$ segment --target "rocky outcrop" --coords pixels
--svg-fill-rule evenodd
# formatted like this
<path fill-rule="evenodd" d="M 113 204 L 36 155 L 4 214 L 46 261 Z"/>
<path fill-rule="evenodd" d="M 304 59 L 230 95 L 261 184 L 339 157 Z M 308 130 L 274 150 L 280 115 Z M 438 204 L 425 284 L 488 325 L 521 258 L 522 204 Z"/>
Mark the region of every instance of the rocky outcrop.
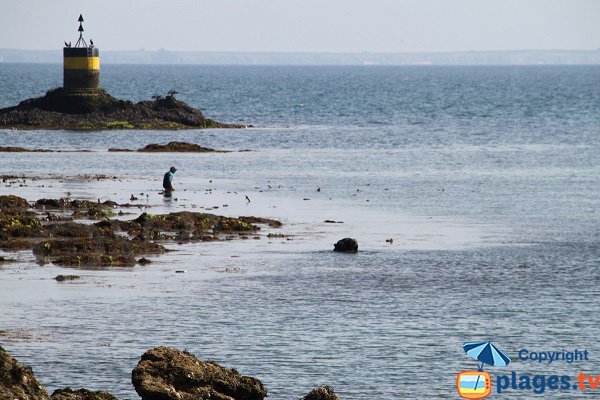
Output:
<path fill-rule="evenodd" d="M 189 143 L 183 142 L 172 141 L 165 145 L 155 144 L 150 144 L 141 149 L 138 150 L 138 152 L 224 152 L 226 151 L 215 150 L 215 149 L 203 147 L 196 144 Z"/>
<path fill-rule="evenodd" d="M 330 386 L 325 385 L 314 389 L 301 399 L 299 400 L 341 400 L 340 398 L 334 391 Z"/>
<path fill-rule="evenodd" d="M 339 252 L 357 252 L 358 248 L 358 244 L 356 240 L 357 239 L 349 238 L 344 238 L 335 243 L 334 246 L 334 251 Z"/>
<path fill-rule="evenodd" d="M 241 128 L 246 126 L 234 124 L 223 124 L 207 118 L 198 110 L 175 98 L 173 94 L 164 97 L 156 95 L 154 101 L 142 101 L 137 103 L 116 99 L 103 89 L 93 89 L 77 91 L 59 88 L 48 91 L 44 97 L 27 99 L 13 107 L 0 109 L 0 129 L 59 129 L 82 130 L 131 129 L 178 129 L 201 128 Z"/>
<path fill-rule="evenodd" d="M 142 400 L 200 400 L 204 399 L 225 400 L 263 400 L 267 395 L 267 391 L 263 385 L 258 379 L 241 375 L 234 369 L 225 368 L 213 362 L 203 362 L 188 352 L 166 347 L 159 347 L 146 351 L 132 372 L 132 382 L 137 393 L 141 396 Z"/>
<path fill-rule="evenodd" d="M 17 153 L 26 152 L 53 152 L 52 150 L 42 149 L 31 149 L 19 147 L 9 146 L 0 146 L 0 152 L 19 152 Z"/>
<path fill-rule="evenodd" d="M 51 400 L 118 400 L 115 396 L 111 394 L 106 392 L 98 391 L 93 392 L 83 388 L 78 390 L 74 390 L 70 388 L 66 388 L 62 389 L 58 389 L 51 395 Z"/>
<path fill-rule="evenodd" d="M 164 145 L 158 144 L 150 144 L 145 147 L 134 151 L 141 152 L 191 152 L 204 153 L 208 152 L 217 153 L 224 153 L 230 151 L 218 150 L 201 146 L 196 144 L 176 141 L 172 141 Z M 111 152 L 133 152 L 134 150 L 123 148 L 109 148 L 108 151 Z"/>
<path fill-rule="evenodd" d="M 244 217 L 234 218 L 205 213 L 187 212 L 180 212 L 163 215 L 155 215 L 144 213 L 134 220 L 121 220 L 114 218 L 115 214 L 113 210 L 117 203 L 110 201 L 100 203 L 83 200 L 61 199 L 40 199 L 32 205 L 34 209 L 43 210 L 45 216 L 43 224 L 38 213 L 31 211 L 26 200 L 16 196 L 0 196 L 0 249 L 13 251 L 18 250 L 32 250 L 40 264 L 51 262 L 57 265 L 94 267 L 103 266 L 133 266 L 138 262 L 137 257 L 149 254 L 160 254 L 168 251 L 163 245 L 154 241 L 200 242 L 204 241 L 227 240 L 246 237 L 261 229 L 253 223 L 281 226 L 279 221 L 254 217 Z M 102 219 L 94 224 L 64 220 L 64 210 L 73 210 L 72 218 L 83 219 Z M 118 207 L 126 207 L 130 204 L 122 204 Z"/>
<path fill-rule="evenodd" d="M 15 399 L 24 400 L 49 400 L 48 393 L 35 377 L 31 368 L 20 364 L 7 352 L 0 346 L 0 399 L 4 399 L 11 400 Z"/>
<path fill-rule="evenodd" d="M 7 212 L 26 211 L 30 204 L 24 199 L 20 197 L 12 195 L 4 195 L 0 197 L 0 211 Z"/>

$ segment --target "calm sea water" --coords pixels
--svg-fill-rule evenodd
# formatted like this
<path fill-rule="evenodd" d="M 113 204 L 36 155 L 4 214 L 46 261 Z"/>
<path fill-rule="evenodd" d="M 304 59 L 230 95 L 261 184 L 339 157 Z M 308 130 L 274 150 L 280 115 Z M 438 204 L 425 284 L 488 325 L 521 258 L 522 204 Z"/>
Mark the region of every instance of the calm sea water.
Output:
<path fill-rule="evenodd" d="M 274 399 L 297 399 L 318 384 L 330 384 L 346 399 L 456 398 L 455 373 L 477 366 L 462 350 L 463 341 L 492 340 L 514 359 L 508 367 L 485 367 L 494 375 L 516 373 L 577 376 L 579 370 L 600 375 L 600 328 L 595 320 L 600 280 L 600 67 L 287 67 L 105 66 L 101 84 L 115 96 L 137 101 L 175 89 L 179 97 L 218 121 L 250 123 L 256 128 L 240 130 L 69 132 L 0 132 L 0 145 L 94 151 L 61 153 L 0 153 L 0 173 L 42 178 L 0 188 L 0 194 L 17 194 L 32 200 L 43 197 L 109 198 L 125 203 L 134 192 L 156 213 L 203 207 L 229 215 L 262 215 L 282 219 L 292 240 L 255 240 L 171 247 L 177 251 L 155 259 L 155 263 L 143 268 L 75 271 L 83 278 L 75 283 L 58 284 L 50 278 L 74 271 L 53 266 L 37 266 L 28 252 L 16 254 L 19 263 L 0 266 L 0 330 L 11 332 L 0 343 L 28 365 L 50 389 L 67 386 L 109 390 L 125 400 L 138 398 L 130 384 L 130 372 L 145 349 L 161 344 L 181 348 L 262 379 Z M 9 106 L 61 84 L 61 65 L 0 65 L 0 107 Z M 251 149 L 244 153 L 150 155 L 106 152 L 109 147 L 135 148 L 178 139 L 220 149 Z M 534 351 L 589 350 L 588 362 L 541 364 L 517 360 L 519 349 Z M 590 391 L 548 391 L 543 395 L 510 389 L 498 397 L 519 399 L 543 396 L 570 399 L 598 395 Z M 170 165 L 176 165 L 177 201 L 165 201 L 157 194 L 161 176 Z M 358 238 L 360 250 L 356 255 L 332 254 L 332 242 L 346 235 Z M 117 175 L 117 180 L 87 181 L 82 174 Z M 323 224 L 328 218 L 344 224 Z"/>

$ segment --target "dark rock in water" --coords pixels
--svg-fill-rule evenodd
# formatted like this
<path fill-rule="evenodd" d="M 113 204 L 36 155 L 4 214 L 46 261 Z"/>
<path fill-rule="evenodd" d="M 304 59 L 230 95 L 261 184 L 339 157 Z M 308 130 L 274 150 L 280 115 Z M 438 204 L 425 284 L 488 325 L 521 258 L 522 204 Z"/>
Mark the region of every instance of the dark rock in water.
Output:
<path fill-rule="evenodd" d="M 41 149 L 29 149 L 20 147 L 6 146 L 0 146 L 0 152 L 49 152 L 53 152 L 53 150 Z"/>
<path fill-rule="evenodd" d="M 70 280 L 76 280 L 80 279 L 80 276 L 76 275 L 57 275 L 54 279 L 58 282 L 62 282 Z"/>
<path fill-rule="evenodd" d="M 159 347 L 146 351 L 132 372 L 132 382 L 137 393 L 141 396 L 142 400 L 201 400 L 205 399 L 232 400 L 263 400 L 267 395 L 267 391 L 259 380 L 251 377 L 243 376 L 233 369 L 224 368 L 213 362 L 204 362 L 189 353 L 175 349 L 164 347 Z"/>
<path fill-rule="evenodd" d="M 345 238 L 340 240 L 335 244 L 334 245 L 334 251 L 341 252 L 356 252 L 358 249 L 358 244 L 356 240 L 352 238 Z"/>
<path fill-rule="evenodd" d="M 11 400 L 15 399 L 38 400 L 48 400 L 49 396 L 47 392 L 44 388 L 34 376 L 31 368 L 24 366 L 19 363 L 7 352 L 0 346 L 0 399 L 4 399 Z"/>
<path fill-rule="evenodd" d="M 70 388 L 64 388 L 55 390 L 51 397 L 52 400 L 118 400 L 115 396 L 111 394 L 106 392 L 98 391 L 93 392 L 83 388 L 78 390 L 74 390 Z"/>
<path fill-rule="evenodd" d="M 137 150 L 139 152 L 225 152 L 227 151 L 217 150 L 210 148 L 203 147 L 196 144 L 188 143 L 184 142 L 172 141 L 165 145 L 155 144 L 150 144 L 141 149 Z"/>
<path fill-rule="evenodd" d="M 300 400 L 341 400 L 340 398 L 334 391 L 331 387 L 327 386 L 322 386 L 314 389 Z"/>
<path fill-rule="evenodd" d="M 0 109 L 0 129 L 59 129 L 82 130 L 131 129 L 178 129 L 201 128 L 241 128 L 246 126 L 235 124 L 224 124 L 205 118 L 201 111 L 193 108 L 171 95 L 164 97 L 159 96 L 153 101 L 144 101 L 137 103 L 116 99 L 103 89 L 69 90 L 58 88 L 48 91 L 44 97 L 27 99 L 13 107 Z"/>

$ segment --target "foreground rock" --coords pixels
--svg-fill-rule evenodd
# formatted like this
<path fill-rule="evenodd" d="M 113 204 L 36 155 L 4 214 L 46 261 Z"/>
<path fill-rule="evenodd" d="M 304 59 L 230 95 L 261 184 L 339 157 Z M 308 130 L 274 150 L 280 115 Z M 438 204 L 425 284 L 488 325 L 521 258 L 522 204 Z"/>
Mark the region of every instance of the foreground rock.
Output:
<path fill-rule="evenodd" d="M 70 388 L 66 388 L 62 389 L 58 389 L 51 395 L 51 400 L 118 400 L 115 396 L 111 394 L 106 392 L 98 391 L 93 392 L 83 388 L 78 390 L 74 390 Z"/>
<path fill-rule="evenodd" d="M 205 399 L 226 400 L 263 400 L 267 395 L 267 391 L 258 379 L 241 375 L 235 370 L 222 367 L 212 362 L 204 362 L 189 353 L 175 349 L 164 347 L 159 347 L 149 350 L 143 354 L 137 366 L 132 372 L 132 382 L 137 393 L 141 396 L 142 400 L 201 400 Z"/>
<path fill-rule="evenodd" d="M 46 390 L 34 376 L 31 368 L 20 364 L 7 352 L 0 346 L 0 399 L 13 400 L 13 399 L 34 400 L 48 400 L 49 396 Z"/>
<path fill-rule="evenodd" d="M 300 400 L 341 400 L 340 398 L 334 391 L 331 387 L 327 386 L 322 386 L 314 389 Z"/>
<path fill-rule="evenodd" d="M 334 251 L 339 252 L 357 252 L 358 248 L 358 244 L 356 240 L 357 239 L 349 238 L 345 238 L 338 241 L 338 242 L 334 244 Z"/>
<path fill-rule="evenodd" d="M 241 375 L 234 369 L 224 368 L 214 362 L 203 362 L 188 352 L 166 347 L 157 347 L 144 353 L 132 373 L 132 383 L 137 393 L 145 400 L 263 400 L 267 395 L 267 390 L 259 379 Z M 34 376 L 31 368 L 20 364 L 0 346 L 0 400 L 118 400 L 115 396 L 107 392 L 82 389 L 74 390 L 70 388 L 58 389 L 50 396 L 46 390 Z M 321 386 L 313 390 L 300 400 L 341 400 L 330 386 Z"/>
<path fill-rule="evenodd" d="M 128 101 L 116 99 L 103 89 L 90 90 L 78 92 L 66 91 L 63 87 L 48 91 L 44 97 L 27 99 L 13 107 L 0 109 L 0 129 L 59 129 L 82 130 L 131 129 L 179 129 L 202 128 L 241 128 L 246 126 L 235 124 L 224 124 L 205 118 L 201 111 L 193 108 L 171 95 L 164 97 L 155 95 L 155 100 L 135 103 Z"/>

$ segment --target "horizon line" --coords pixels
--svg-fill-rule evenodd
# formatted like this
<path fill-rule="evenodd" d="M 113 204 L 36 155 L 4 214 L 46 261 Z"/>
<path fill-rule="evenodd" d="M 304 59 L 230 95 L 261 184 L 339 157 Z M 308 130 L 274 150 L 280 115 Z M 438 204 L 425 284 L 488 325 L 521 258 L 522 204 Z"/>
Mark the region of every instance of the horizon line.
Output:
<path fill-rule="evenodd" d="M 157 49 L 147 49 L 143 48 L 135 49 L 123 49 L 117 50 L 105 48 L 103 52 L 139 52 L 143 51 L 152 52 L 177 52 L 200 53 L 245 54 L 324 54 L 351 55 L 361 55 L 365 54 L 380 55 L 405 54 L 409 55 L 416 54 L 444 54 L 467 53 L 496 53 L 519 52 L 600 52 L 600 47 L 593 49 L 563 49 L 559 48 L 547 49 L 514 49 L 492 50 L 466 50 L 444 51 L 379 51 L 375 52 L 371 51 L 286 51 L 279 50 L 271 51 L 235 50 L 177 50 L 161 48 Z M 16 48 L 0 47 L 0 51 L 4 50 L 17 51 L 60 51 L 65 47 L 58 47 L 54 49 L 34 49 Z M 94 46 L 100 49 L 102 46 Z"/>

